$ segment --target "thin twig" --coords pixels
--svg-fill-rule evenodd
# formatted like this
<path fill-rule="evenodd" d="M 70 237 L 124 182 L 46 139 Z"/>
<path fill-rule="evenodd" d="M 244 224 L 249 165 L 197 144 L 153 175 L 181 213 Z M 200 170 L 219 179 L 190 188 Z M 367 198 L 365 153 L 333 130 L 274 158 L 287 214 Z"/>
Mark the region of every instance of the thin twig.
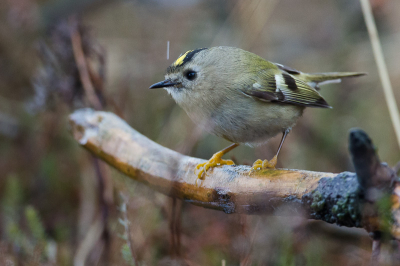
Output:
<path fill-rule="evenodd" d="M 91 156 L 93 160 L 93 164 L 96 174 L 96 179 L 98 183 L 98 197 L 100 210 L 101 214 L 100 216 L 103 224 L 107 224 L 109 213 L 109 206 L 111 206 L 113 202 L 112 193 L 112 186 L 110 180 L 111 179 L 105 170 L 106 165 L 95 156 Z M 104 242 L 106 254 L 102 259 L 108 261 L 109 255 L 108 251 L 109 249 L 110 242 L 108 230 L 106 226 L 104 226 L 100 241 L 101 240 L 105 241 Z M 100 252 L 99 258 L 101 258 L 102 252 Z"/>
<path fill-rule="evenodd" d="M 370 38 L 376 63 L 377 65 L 381 81 L 385 97 L 388 107 L 390 115 L 397 139 L 400 148 L 400 119 L 399 110 L 396 103 L 395 98 L 389 77 L 387 68 L 385 62 L 382 49 L 377 30 L 375 22 L 370 5 L 369 0 L 360 0 L 363 13 Z"/>
<path fill-rule="evenodd" d="M 180 247 L 178 244 L 180 236 L 177 231 L 177 224 L 179 221 L 180 217 L 177 213 L 178 206 L 177 205 L 178 203 L 176 197 L 172 198 L 171 209 L 170 217 L 169 221 L 170 237 L 170 252 L 171 256 L 175 257 L 180 255 Z"/>
<path fill-rule="evenodd" d="M 90 227 L 85 237 L 81 243 L 79 245 L 77 249 L 77 252 L 74 258 L 74 265 L 77 266 L 81 266 L 85 265 L 85 262 L 90 252 L 93 248 L 93 247 L 101 238 L 101 236 L 104 231 L 105 225 L 103 221 L 103 219 L 101 219 L 102 214 L 100 214 L 95 218 L 93 223 Z"/>
<path fill-rule="evenodd" d="M 91 106 L 97 110 L 103 109 L 101 103 L 95 93 L 95 90 L 91 81 L 88 69 L 86 62 L 85 55 L 82 48 L 82 42 L 81 37 L 77 29 L 77 25 L 75 19 L 71 17 L 70 20 L 71 34 L 70 32 L 72 46 L 75 59 L 79 73 L 81 81 L 87 97 Z"/>
<path fill-rule="evenodd" d="M 121 208 L 121 212 L 123 217 L 123 219 L 121 223 L 124 227 L 126 236 L 126 243 L 128 246 L 134 262 L 134 266 L 139 265 L 138 262 L 137 258 L 136 253 L 133 246 L 133 242 L 131 238 L 131 233 L 130 222 L 128 218 L 127 212 L 129 200 L 129 197 L 124 195 L 123 193 L 119 193 L 123 201 Z"/>
<path fill-rule="evenodd" d="M 251 256 L 254 245 L 255 240 L 258 233 L 258 229 L 261 222 L 261 220 L 259 217 L 255 226 L 254 225 L 253 233 L 250 239 L 249 248 L 246 255 L 244 259 L 242 260 L 241 265 L 250 265 L 251 263 Z"/>
<path fill-rule="evenodd" d="M 99 111 L 104 108 L 99 98 L 96 94 L 92 78 L 96 76 L 95 82 L 97 82 L 97 85 L 101 90 L 104 86 L 104 77 L 100 74 L 95 73 L 88 64 L 87 59 L 83 50 L 83 45 L 78 23 L 77 19 L 72 16 L 69 20 L 71 43 L 75 61 L 79 74 L 81 82 L 90 105 Z M 110 241 L 109 240 L 107 228 L 104 226 L 107 222 L 109 214 L 109 207 L 112 203 L 112 193 L 110 193 L 110 181 L 111 179 L 98 158 L 93 157 L 93 163 L 96 173 L 98 184 L 98 193 L 101 215 L 100 217 L 102 226 L 102 232 L 98 240 L 104 240 L 105 250 L 109 250 Z M 108 251 L 103 259 L 108 260 Z M 104 64 L 104 60 L 100 59 L 101 63 Z M 96 243 L 94 241 L 92 249 Z M 100 253 L 100 258 L 102 253 Z"/>
<path fill-rule="evenodd" d="M 378 265 L 380 252 L 381 246 L 381 233 L 379 232 L 374 232 L 373 235 L 372 251 L 370 265 L 373 266 Z"/>

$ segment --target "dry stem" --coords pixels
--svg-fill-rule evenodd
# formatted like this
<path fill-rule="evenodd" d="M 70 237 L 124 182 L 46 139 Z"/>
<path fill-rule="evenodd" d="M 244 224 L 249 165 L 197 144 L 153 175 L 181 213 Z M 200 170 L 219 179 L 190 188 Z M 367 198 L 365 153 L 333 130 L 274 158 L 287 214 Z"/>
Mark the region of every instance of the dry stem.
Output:
<path fill-rule="evenodd" d="M 375 59 L 378 69 L 385 97 L 388 107 L 390 115 L 397 139 L 400 148 L 400 117 L 399 112 L 389 77 L 387 68 L 385 62 L 381 45 L 379 38 L 378 33 L 375 22 L 370 5 L 369 0 L 360 0 L 366 24 L 369 34 L 372 46 Z"/>

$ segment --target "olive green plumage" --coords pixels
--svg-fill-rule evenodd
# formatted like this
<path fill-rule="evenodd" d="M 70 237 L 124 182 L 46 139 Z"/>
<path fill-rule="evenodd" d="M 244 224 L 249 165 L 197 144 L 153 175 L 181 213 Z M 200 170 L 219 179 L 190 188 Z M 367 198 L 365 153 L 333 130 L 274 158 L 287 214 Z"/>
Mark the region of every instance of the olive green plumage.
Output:
<path fill-rule="evenodd" d="M 168 68 L 164 81 L 154 84 L 149 88 L 165 88 L 195 122 L 204 126 L 212 133 L 236 143 L 258 144 L 266 141 L 277 134 L 284 132 L 292 127 L 301 115 L 305 107 L 318 107 L 329 108 L 330 106 L 318 92 L 319 86 L 327 83 L 340 81 L 341 78 L 359 76 L 364 73 L 348 72 L 340 72 L 313 74 L 304 73 L 282 65 L 270 62 L 254 54 L 238 48 L 228 47 L 213 47 L 189 51 L 182 55 Z"/>

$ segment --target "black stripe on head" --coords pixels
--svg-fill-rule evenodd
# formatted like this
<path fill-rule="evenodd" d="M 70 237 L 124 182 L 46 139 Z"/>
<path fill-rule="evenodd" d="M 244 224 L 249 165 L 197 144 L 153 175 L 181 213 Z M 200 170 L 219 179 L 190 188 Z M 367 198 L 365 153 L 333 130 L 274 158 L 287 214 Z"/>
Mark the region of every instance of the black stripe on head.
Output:
<path fill-rule="evenodd" d="M 194 55 L 203 50 L 207 49 L 209 48 L 199 48 L 201 49 L 196 49 L 188 52 L 184 58 L 182 63 L 178 66 L 182 66 L 188 62 L 190 62 Z"/>
<path fill-rule="evenodd" d="M 282 75 L 284 79 L 285 83 L 290 90 L 294 91 L 298 89 L 298 87 L 297 87 L 295 79 L 291 76 L 289 74 L 283 73 Z"/>
<path fill-rule="evenodd" d="M 191 61 L 194 56 L 198 53 L 203 50 L 207 49 L 209 48 L 199 48 L 201 49 L 190 50 L 183 54 L 179 56 L 177 60 L 170 66 L 168 67 L 167 72 L 168 73 L 174 72 L 177 68 L 179 68 L 183 66 L 187 63 Z"/>

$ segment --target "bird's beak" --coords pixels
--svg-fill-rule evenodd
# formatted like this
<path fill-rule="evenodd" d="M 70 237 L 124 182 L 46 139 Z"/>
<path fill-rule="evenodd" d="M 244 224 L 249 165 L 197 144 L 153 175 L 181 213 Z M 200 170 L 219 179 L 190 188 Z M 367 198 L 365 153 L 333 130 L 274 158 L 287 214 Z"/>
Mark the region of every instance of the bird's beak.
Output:
<path fill-rule="evenodd" d="M 172 81 L 167 79 L 167 80 L 162 81 L 154 84 L 149 87 L 149 89 L 153 89 L 160 88 L 169 87 L 177 85 L 179 83 L 173 82 Z"/>

